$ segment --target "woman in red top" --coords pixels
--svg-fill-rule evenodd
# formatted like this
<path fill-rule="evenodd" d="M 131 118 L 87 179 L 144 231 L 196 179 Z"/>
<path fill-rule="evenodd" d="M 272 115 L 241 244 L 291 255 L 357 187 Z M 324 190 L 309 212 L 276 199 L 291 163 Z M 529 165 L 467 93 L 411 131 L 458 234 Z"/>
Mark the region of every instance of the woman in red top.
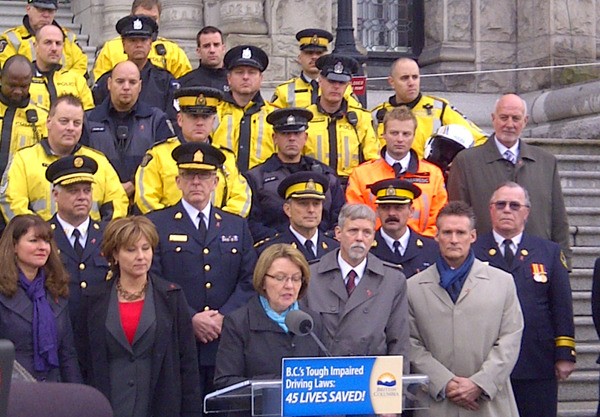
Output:
<path fill-rule="evenodd" d="M 86 382 L 102 391 L 111 402 L 115 417 L 182 416 L 198 415 L 201 411 L 201 399 L 198 387 L 199 380 L 196 349 L 188 306 L 180 287 L 150 274 L 153 252 L 158 242 L 158 236 L 154 225 L 145 217 L 136 216 L 112 221 L 105 230 L 102 250 L 111 265 L 105 288 L 91 288 L 83 297 L 83 329 L 77 332 L 80 343 L 82 370 Z"/>

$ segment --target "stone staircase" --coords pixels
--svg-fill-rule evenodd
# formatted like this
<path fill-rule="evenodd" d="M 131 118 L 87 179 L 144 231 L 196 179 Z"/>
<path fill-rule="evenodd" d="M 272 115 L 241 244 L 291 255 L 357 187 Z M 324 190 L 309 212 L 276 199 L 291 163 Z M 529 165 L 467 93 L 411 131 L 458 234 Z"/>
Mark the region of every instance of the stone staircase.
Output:
<path fill-rule="evenodd" d="M 592 417 L 596 415 L 598 392 L 599 367 L 596 363 L 600 347 L 591 316 L 591 277 L 595 259 L 600 256 L 600 140 L 528 139 L 527 142 L 540 146 L 554 154 L 558 159 L 560 175 L 569 218 L 573 251 L 573 270 L 570 276 L 572 289 L 576 329 L 575 333 L 577 344 L 577 363 L 576 370 L 566 382 L 560 384 L 559 393 L 559 417 Z"/>
<path fill-rule="evenodd" d="M 91 70 L 94 62 L 96 51 L 96 46 L 90 46 L 90 40 L 87 34 L 82 33 L 82 28 L 80 24 L 75 23 L 73 14 L 69 3 L 64 3 L 59 1 L 59 8 L 56 14 L 55 19 L 61 26 L 70 29 L 77 35 L 78 43 L 88 57 L 88 69 Z M 8 29 L 22 24 L 22 19 L 25 13 L 25 2 L 21 0 L 0 0 L 0 10 L 2 10 L 0 17 L 0 33 Z"/>

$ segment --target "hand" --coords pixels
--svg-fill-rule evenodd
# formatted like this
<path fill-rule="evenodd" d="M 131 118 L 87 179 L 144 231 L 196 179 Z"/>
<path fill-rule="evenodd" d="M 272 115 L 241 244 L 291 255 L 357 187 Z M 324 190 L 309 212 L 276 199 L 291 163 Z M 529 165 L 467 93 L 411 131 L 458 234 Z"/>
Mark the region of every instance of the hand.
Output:
<path fill-rule="evenodd" d="M 217 310 L 207 310 L 195 314 L 192 318 L 192 323 L 195 336 L 201 343 L 208 343 L 218 338 L 221 332 L 223 317 Z"/>
<path fill-rule="evenodd" d="M 479 405 L 477 401 L 482 392 L 481 388 L 479 387 L 469 379 L 462 377 L 456 376 L 446 385 L 446 397 L 459 406 L 471 411 L 475 411 L 479 409 Z"/>
<path fill-rule="evenodd" d="M 555 362 L 555 373 L 556 377 L 559 381 L 563 381 L 567 379 L 573 371 L 575 367 L 575 363 L 567 360 L 559 360 Z"/>
<path fill-rule="evenodd" d="M 134 194 L 135 190 L 135 186 L 134 186 L 133 182 L 129 181 L 128 182 L 122 183 L 122 185 L 128 197 L 128 198 L 132 198 Z"/>

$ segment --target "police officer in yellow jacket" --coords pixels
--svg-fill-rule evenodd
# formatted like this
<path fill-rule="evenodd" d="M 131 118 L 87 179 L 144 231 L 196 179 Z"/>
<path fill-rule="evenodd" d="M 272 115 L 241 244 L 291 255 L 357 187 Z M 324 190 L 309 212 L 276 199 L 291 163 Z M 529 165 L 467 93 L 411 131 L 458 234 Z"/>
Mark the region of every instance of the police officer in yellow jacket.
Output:
<path fill-rule="evenodd" d="M 37 144 L 17 151 L 2 178 L 0 189 L 0 207 L 6 221 L 19 214 L 36 213 L 46 220 L 50 219 L 57 209 L 51 193 L 52 187 L 45 176 L 48 165 L 66 155 L 84 155 L 92 158 L 98 163 L 98 170 L 94 175 L 94 183 L 92 209 L 90 214 L 93 220 L 106 220 L 127 215 L 128 201 L 125 192 L 113 167 L 103 154 L 79 144 L 84 116 L 83 108 L 80 99 L 70 94 L 58 98 L 52 105 L 48 118 L 48 138 Z"/>
<path fill-rule="evenodd" d="M 267 68 L 269 61 L 267 54 L 260 48 L 250 45 L 240 45 L 229 50 L 224 57 L 224 64 L 228 71 L 229 92 L 225 93 L 223 102 L 218 107 L 218 117 L 220 123 L 213 136 L 214 143 L 233 151 L 236 156 L 238 169 L 243 174 L 249 169 L 263 162 L 274 153 L 274 147 L 272 139 L 273 133 L 272 126 L 265 121 L 267 116 L 275 108 L 261 97 L 260 89 L 263 77 L 262 73 Z"/>
<path fill-rule="evenodd" d="M 48 110 L 51 102 L 59 96 L 66 94 L 72 94 L 82 99 L 85 111 L 94 107 L 93 98 L 85 77 L 75 71 L 63 69 L 60 63 L 64 43 L 63 34 L 57 26 L 47 24 L 38 31 L 34 45 L 36 53 L 36 59 L 34 63 L 35 71 L 30 90 L 31 100 Z"/>
<path fill-rule="evenodd" d="M 46 134 L 46 122 L 48 111 L 30 101 L 29 89 L 32 77 L 33 69 L 32 65 L 27 58 L 21 55 L 15 55 L 6 60 L 0 79 L 0 175 L 3 174 L 10 159 L 18 149 L 38 143 Z"/>
<path fill-rule="evenodd" d="M 371 115 L 368 111 L 352 105 L 343 97 L 343 93 L 349 84 L 352 74 L 358 70 L 358 62 L 352 58 L 338 55 L 325 55 L 318 59 L 316 64 L 322 73 L 319 82 L 321 93 L 316 103 L 308 108 L 314 115 L 313 119 L 309 122 L 308 139 L 304 149 L 304 154 L 314 158 L 328 165 L 337 172 L 344 186 L 353 168 L 365 161 L 378 158 L 380 146 L 373 129 Z"/>
<path fill-rule="evenodd" d="M 157 35 L 153 42 L 148 58 L 155 65 L 168 71 L 177 79 L 193 69 L 186 54 L 180 46 L 175 42 Z M 127 60 L 127 56 L 124 52 L 121 37 L 119 36 L 105 42 L 105 43 L 95 59 L 93 71 L 94 80 L 98 80 L 103 74 L 109 71 L 118 63 Z M 160 1 L 156 0 L 134 0 L 131 10 L 131 15 L 142 15 L 152 18 L 159 26 L 160 22 L 160 15 L 162 7 Z"/>
<path fill-rule="evenodd" d="M 474 137 L 476 146 L 484 143 L 487 139 L 487 135 L 446 100 L 438 97 L 423 95 L 420 90 L 420 73 L 418 65 L 415 61 L 409 58 L 403 57 L 395 61 L 391 68 L 391 72 L 388 81 L 395 91 L 395 95 L 391 96 L 388 100 L 372 110 L 377 123 L 377 133 L 382 145 L 386 143 L 383 138 L 383 119 L 386 113 L 393 108 L 404 105 L 410 108 L 417 118 L 418 124 L 412 148 L 416 151 L 419 158 L 423 158 L 426 142 L 442 125 L 457 124 L 466 127 Z"/>
<path fill-rule="evenodd" d="M 178 123 L 181 129 L 183 140 L 172 138 L 157 144 L 149 149 L 136 173 L 135 202 L 136 207 L 143 213 L 175 205 L 182 197 L 182 193 L 176 184 L 178 169 L 176 161 L 172 158 L 172 152 L 183 142 L 198 142 L 211 143 L 210 135 L 219 103 L 222 98 L 222 92 L 216 89 L 207 87 L 189 87 L 177 90 L 175 94 L 180 110 L 178 117 Z M 234 153 L 228 149 L 216 146 L 225 156 L 225 161 L 223 165 L 217 168 L 218 183 L 212 196 L 212 205 L 225 211 L 245 217 L 249 214 L 251 202 L 251 192 L 246 180 L 239 172 L 237 168 Z"/>
<path fill-rule="evenodd" d="M 6 60 L 11 56 L 17 54 L 25 55 L 32 62 L 36 60 L 34 44 L 35 38 L 35 33 L 41 28 L 46 25 L 52 24 L 61 29 L 65 36 L 63 52 L 60 62 L 64 69 L 73 70 L 79 73 L 83 76 L 87 76 L 87 66 L 88 62 L 87 57 L 76 42 L 76 35 L 71 31 L 60 26 L 54 19 L 58 6 L 58 0 L 29 0 L 26 9 L 26 14 L 23 18 L 23 24 L 5 31 L 0 37 L 0 65 L 3 65 Z"/>
<path fill-rule="evenodd" d="M 300 50 L 297 61 L 301 68 L 301 72 L 299 76 L 295 77 L 276 87 L 271 101 L 273 105 L 280 108 L 293 107 L 300 107 L 305 108 L 312 104 L 315 104 L 319 93 L 319 88 L 318 79 L 320 72 L 316 65 L 318 58 L 327 53 L 329 43 L 333 40 L 333 36 L 330 32 L 320 29 L 305 29 L 300 31 L 296 35 Z M 362 107 L 356 98 L 352 95 L 352 88 L 349 84 L 344 93 L 344 97 L 354 106 L 358 107 Z"/>

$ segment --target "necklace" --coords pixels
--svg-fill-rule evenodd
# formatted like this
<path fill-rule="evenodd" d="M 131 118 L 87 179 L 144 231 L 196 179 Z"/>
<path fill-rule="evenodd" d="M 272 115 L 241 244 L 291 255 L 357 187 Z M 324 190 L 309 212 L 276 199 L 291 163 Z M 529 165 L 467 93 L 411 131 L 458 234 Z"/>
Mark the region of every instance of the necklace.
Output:
<path fill-rule="evenodd" d="M 126 301 L 135 301 L 143 298 L 148 284 L 148 281 L 145 282 L 141 290 L 136 292 L 130 292 L 124 289 L 123 288 L 119 279 L 116 284 L 117 290 L 119 296 Z"/>

